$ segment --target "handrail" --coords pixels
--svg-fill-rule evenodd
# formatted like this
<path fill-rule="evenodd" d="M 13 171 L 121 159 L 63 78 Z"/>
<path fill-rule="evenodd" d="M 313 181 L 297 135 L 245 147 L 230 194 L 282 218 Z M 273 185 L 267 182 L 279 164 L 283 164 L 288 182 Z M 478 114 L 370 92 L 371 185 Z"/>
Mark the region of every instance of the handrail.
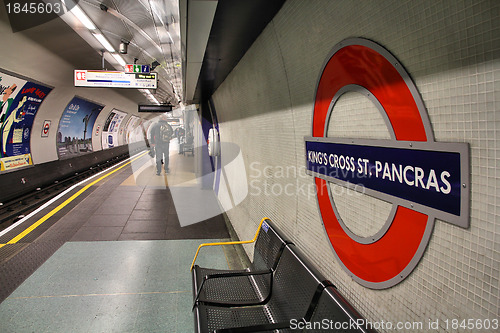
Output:
<path fill-rule="evenodd" d="M 265 217 L 264 216 L 261 221 L 253 239 L 252 240 L 242 241 L 219 242 L 215 243 L 206 243 L 200 244 L 197 250 L 191 266 L 190 269 L 191 272 L 193 268 L 201 247 L 207 246 L 224 245 L 230 245 L 247 244 L 254 243 L 257 239 L 258 236 L 261 229 L 262 223 L 263 225 L 264 220 L 270 220 L 269 218 Z"/>

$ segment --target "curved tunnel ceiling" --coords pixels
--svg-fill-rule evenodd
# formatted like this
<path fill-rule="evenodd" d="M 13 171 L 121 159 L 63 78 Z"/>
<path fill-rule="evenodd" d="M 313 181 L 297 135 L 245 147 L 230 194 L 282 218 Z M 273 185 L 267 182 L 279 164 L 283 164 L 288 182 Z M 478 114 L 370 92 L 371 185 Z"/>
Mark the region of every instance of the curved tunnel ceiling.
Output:
<path fill-rule="evenodd" d="M 121 40 L 129 43 L 127 54 L 120 54 L 126 63 L 133 63 L 136 58 L 138 64 L 150 65 L 156 61 L 159 65 L 154 71 L 158 73 L 158 89 L 150 90 L 160 103 L 171 103 L 176 106 L 182 98 L 181 50 L 178 7 L 178 0 L 73 0 L 90 19 L 95 26 L 97 30 L 88 30 L 71 12 L 41 24 L 16 32 L 28 38 L 74 66 L 75 69 L 96 69 L 123 70 L 122 66 L 113 58 L 110 52 L 104 52 L 104 67 L 102 63 L 101 50 L 105 48 L 96 40 L 92 33 L 98 32 L 104 36 L 114 48 L 117 56 Z M 119 93 L 140 104 L 151 103 L 137 89 L 116 89 Z M 3 21 L 9 22 L 5 7 L 1 6 L 1 17 Z M 68 76 L 68 84 L 72 84 L 73 78 Z M 54 73 L 55 77 L 60 74 Z"/>
<path fill-rule="evenodd" d="M 87 0 L 75 1 L 94 23 L 99 31 L 105 36 L 118 52 L 120 41 L 129 42 L 128 53 L 122 56 L 127 63 L 133 63 L 136 57 L 137 63 L 150 64 L 157 60 L 160 65 L 155 70 L 159 75 L 158 89 L 152 92 L 160 103 L 169 103 L 176 105 L 183 100 L 186 104 L 197 103 L 211 96 L 282 6 L 286 0 Z M 80 24 L 75 24 L 58 18 L 49 22 L 18 32 L 52 52 L 58 55 L 77 69 L 102 69 L 102 61 L 100 52 L 102 48 L 89 31 Z M 198 6 L 205 6 L 211 4 L 214 10 L 203 27 L 197 21 L 190 22 L 190 31 L 183 30 L 182 25 L 187 26 L 190 12 Z M 191 52 L 199 52 L 200 65 L 195 76 L 186 79 L 186 59 L 190 57 Z M 135 89 L 118 89 L 119 93 L 139 104 L 147 103 L 145 96 Z M 201 34 L 206 34 L 206 46 L 194 51 L 187 48 L 186 38 L 195 38 Z M 107 51 L 104 67 L 108 69 L 120 69 L 117 63 Z M 187 80 L 192 80 L 193 93 L 187 99 L 184 89 Z M 9 21 L 4 11 L 1 19 Z"/>

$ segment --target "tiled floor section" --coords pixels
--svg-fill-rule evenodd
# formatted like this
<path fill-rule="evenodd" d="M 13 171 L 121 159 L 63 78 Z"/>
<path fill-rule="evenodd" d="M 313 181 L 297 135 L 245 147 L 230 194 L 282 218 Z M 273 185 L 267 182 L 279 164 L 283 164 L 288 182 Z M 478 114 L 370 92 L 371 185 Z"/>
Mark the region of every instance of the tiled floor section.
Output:
<path fill-rule="evenodd" d="M 43 225 L 40 232 L 27 235 L 25 249 L 1 267 L 9 270 L 3 281 L 10 283 L 29 261 L 46 252 L 51 257 L 37 269 L 39 260 L 31 268 L 34 272 L 23 276 L 20 281 L 29 276 L 21 285 L 10 286 L 6 298 L 0 305 L 0 332 L 169 332 L 193 332 L 191 276 L 189 268 L 199 243 L 219 241 L 230 237 L 222 215 L 208 215 L 202 222 L 181 226 L 171 191 L 173 184 L 183 196 L 181 201 L 183 208 L 198 207 L 200 212 L 214 201 L 200 202 L 184 194 L 195 190 L 197 183 L 192 170 L 193 157 L 176 155 L 175 149 L 171 155 L 171 174 L 156 176 L 154 163 L 147 155 L 93 187 L 79 202 L 72 203 L 57 220 Z M 233 248 L 209 247 L 202 250 L 197 264 L 208 267 L 239 269 L 241 263 Z"/>
<path fill-rule="evenodd" d="M 169 332 L 193 332 L 191 277 L 189 267 L 197 247 L 202 242 L 211 240 L 151 240 L 147 241 L 93 242 L 71 242 L 64 245 L 13 293 L 0 306 L 0 332 Z M 218 246 L 203 249 L 197 262 L 204 267 L 228 268 L 223 250 Z"/>
<path fill-rule="evenodd" d="M 84 200 L 79 206 L 81 212 L 66 215 L 63 219 L 84 219 L 83 224 L 76 234 L 72 237 L 70 241 L 92 241 L 146 239 L 187 239 L 210 238 L 229 238 L 226 225 L 212 191 L 204 192 L 198 188 L 193 171 L 193 157 L 180 155 L 173 150 L 170 159 L 171 174 L 158 176 L 155 171 L 154 160 L 146 156 L 142 158 L 127 171 L 113 177 L 114 186 L 110 188 L 109 184 L 101 191 L 97 190 L 92 194 L 92 198 Z M 180 209 L 184 211 L 199 212 L 203 221 L 182 227 L 179 218 Z M 175 204 L 171 193 L 174 189 L 177 196 Z M 187 215 L 184 213 L 181 218 Z"/>

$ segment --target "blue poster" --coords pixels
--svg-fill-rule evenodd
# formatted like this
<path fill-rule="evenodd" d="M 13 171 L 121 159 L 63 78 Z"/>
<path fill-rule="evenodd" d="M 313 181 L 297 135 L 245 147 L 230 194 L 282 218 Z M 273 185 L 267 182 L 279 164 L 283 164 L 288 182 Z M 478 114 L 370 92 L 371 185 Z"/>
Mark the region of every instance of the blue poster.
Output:
<path fill-rule="evenodd" d="M 96 120 L 103 107 L 103 106 L 94 103 L 77 97 L 74 97 L 66 107 L 62 115 L 59 125 L 57 139 L 57 147 L 59 158 L 71 158 L 83 154 L 93 152 L 92 141 L 92 131 Z"/>
<path fill-rule="evenodd" d="M 30 146 L 31 132 L 35 116 L 42 102 L 52 89 L 48 87 L 21 79 L 0 72 L 1 107 L 0 122 L 0 129 L 1 133 L 0 140 L 1 144 L 0 155 L 0 170 L 3 171 L 30 165 L 32 164 Z"/>

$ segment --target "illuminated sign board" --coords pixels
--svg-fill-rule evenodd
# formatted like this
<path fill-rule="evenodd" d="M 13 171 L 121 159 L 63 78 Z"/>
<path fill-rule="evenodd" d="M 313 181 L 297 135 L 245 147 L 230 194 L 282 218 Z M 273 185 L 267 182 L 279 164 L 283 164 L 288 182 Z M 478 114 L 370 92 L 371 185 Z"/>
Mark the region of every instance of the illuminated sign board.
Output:
<path fill-rule="evenodd" d="M 87 70 L 74 70 L 74 85 L 77 87 L 90 87 L 113 88 L 124 88 L 147 89 L 157 89 L 157 74 L 155 73 L 144 74 L 138 73 L 134 74 L 115 71 Z"/>

